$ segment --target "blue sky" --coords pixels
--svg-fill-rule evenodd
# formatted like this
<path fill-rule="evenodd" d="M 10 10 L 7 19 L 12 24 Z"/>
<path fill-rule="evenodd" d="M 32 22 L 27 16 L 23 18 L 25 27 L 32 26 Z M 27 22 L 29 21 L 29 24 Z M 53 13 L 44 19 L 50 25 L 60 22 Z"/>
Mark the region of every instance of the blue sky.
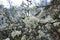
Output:
<path fill-rule="evenodd" d="M 25 0 L 9 0 L 10 1 L 11 1 L 13 6 L 20 6 L 23 1 L 27 4 L 27 1 Z M 4 0 L 0 0 L 0 4 L 3 4 L 4 6 L 5 7 L 10 8 L 8 1 L 8 0 Z M 37 3 L 40 3 L 38 2 L 42 0 L 40 0 L 31 0 Z M 52 0 L 47 0 L 47 2 L 50 2 Z M 34 3 L 33 4 L 34 6 Z"/>

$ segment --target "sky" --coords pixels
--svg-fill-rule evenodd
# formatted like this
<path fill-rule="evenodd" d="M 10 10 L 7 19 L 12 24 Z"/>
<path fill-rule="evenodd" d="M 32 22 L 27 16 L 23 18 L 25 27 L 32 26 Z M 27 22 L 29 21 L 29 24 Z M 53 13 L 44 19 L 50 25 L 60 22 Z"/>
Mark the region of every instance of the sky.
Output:
<path fill-rule="evenodd" d="M 27 1 L 25 0 L 9 0 L 10 1 L 11 1 L 13 6 L 20 6 L 21 5 L 23 1 L 27 4 Z M 3 4 L 5 6 L 3 7 L 10 8 L 10 6 L 8 2 L 8 0 L 1 0 L 0 0 L 0 4 Z M 31 1 L 34 2 L 39 3 L 41 0 L 33 0 Z M 50 2 L 52 0 L 47 0 L 47 2 Z M 33 3 L 32 7 L 34 4 L 35 3 Z"/>
<path fill-rule="evenodd" d="M 10 8 L 10 6 L 8 0 L 0 0 L 0 4 L 3 4 L 4 6 L 5 7 Z M 21 5 L 22 1 L 22 0 L 9 0 L 11 1 L 13 6 L 19 5 L 17 6 Z"/>

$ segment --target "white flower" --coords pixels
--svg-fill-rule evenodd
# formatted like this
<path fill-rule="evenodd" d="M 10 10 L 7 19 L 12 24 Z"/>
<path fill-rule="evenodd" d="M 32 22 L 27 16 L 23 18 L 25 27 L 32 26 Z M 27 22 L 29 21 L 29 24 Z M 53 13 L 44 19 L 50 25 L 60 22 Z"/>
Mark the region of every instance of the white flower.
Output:
<path fill-rule="evenodd" d="M 0 18 L 5 17 L 2 15 L 0 15 Z"/>
<path fill-rule="evenodd" d="M 40 30 L 37 32 L 39 33 L 39 37 L 41 37 L 45 36 L 45 33 Z"/>
<path fill-rule="evenodd" d="M 50 18 L 52 17 L 48 15 L 45 19 L 41 19 L 40 22 L 43 23 L 49 22 L 53 22 L 53 18 Z"/>
<path fill-rule="evenodd" d="M 22 36 L 21 40 L 26 40 L 26 35 L 25 35 L 23 36 Z"/>
<path fill-rule="evenodd" d="M 59 17 L 60 19 L 60 14 Z"/>
<path fill-rule="evenodd" d="M 16 31 L 16 30 L 12 32 L 11 35 L 13 38 L 17 35 L 18 37 L 21 33 L 21 31 Z"/>
<path fill-rule="evenodd" d="M 58 29 L 59 34 L 60 33 L 60 29 Z"/>
<path fill-rule="evenodd" d="M 52 19 L 51 16 L 48 15 L 46 19 L 45 17 L 45 22 L 49 22 L 53 21 L 53 17 Z"/>
<path fill-rule="evenodd" d="M 45 25 L 48 30 L 51 29 L 51 24 L 47 24 Z"/>
<path fill-rule="evenodd" d="M 10 40 L 10 38 L 6 38 L 5 40 Z"/>
<path fill-rule="evenodd" d="M 57 22 L 52 25 L 56 26 L 59 26 L 60 22 Z"/>

